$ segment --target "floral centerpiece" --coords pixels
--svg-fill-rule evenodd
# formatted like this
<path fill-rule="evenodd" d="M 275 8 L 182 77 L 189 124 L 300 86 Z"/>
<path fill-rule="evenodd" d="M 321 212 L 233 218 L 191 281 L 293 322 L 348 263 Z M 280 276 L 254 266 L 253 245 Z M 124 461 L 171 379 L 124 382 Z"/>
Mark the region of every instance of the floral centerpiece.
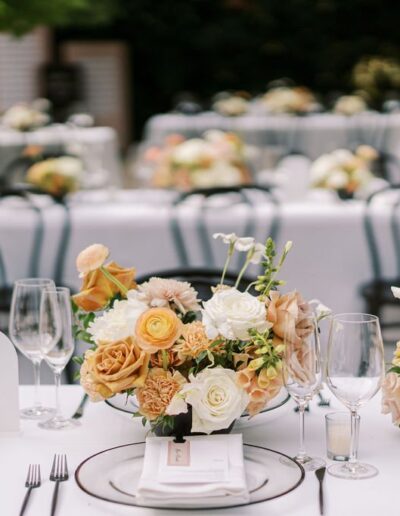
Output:
<path fill-rule="evenodd" d="M 310 177 L 311 183 L 314 188 L 322 188 L 335 191 L 343 198 L 351 198 L 357 190 L 367 185 L 374 177 L 371 171 L 371 164 L 378 156 L 376 150 L 366 145 L 363 145 L 358 147 L 354 153 L 345 149 L 340 149 L 336 150 L 331 153 L 320 156 L 312 165 L 310 171 Z"/>
<path fill-rule="evenodd" d="M 19 103 L 12 106 L 3 113 L 1 120 L 2 125 L 18 131 L 30 131 L 46 125 L 51 121 L 47 111 L 49 107 L 49 102 L 45 99 L 38 99 L 30 103 Z"/>
<path fill-rule="evenodd" d="M 315 111 L 318 106 L 316 99 L 312 92 L 307 88 L 301 87 L 277 86 L 271 89 L 262 97 L 261 102 L 268 113 L 275 114 L 280 114 L 303 115 Z"/>
<path fill-rule="evenodd" d="M 186 282 L 154 277 L 139 286 L 135 282 L 135 270 L 122 268 L 115 261 L 104 265 L 110 251 L 102 244 L 94 244 L 80 253 L 77 259 L 77 267 L 83 279 L 81 291 L 72 298 L 77 323 L 75 329 L 76 337 L 89 343 L 91 347 L 82 357 L 74 357 L 80 365 L 80 382 L 93 401 L 100 401 L 121 393 L 136 397 L 139 408 L 138 415 L 148 422 L 156 433 L 165 435 L 177 433 L 183 417 L 189 424 L 187 431 L 209 433 L 228 429 L 245 411 L 255 417 L 282 389 L 281 373 L 284 333 L 291 335 L 301 354 L 302 341 L 312 331 L 314 318 L 310 305 L 295 291 L 283 295 L 276 289 L 285 283 L 276 277 L 291 247 L 291 241 L 286 244 L 277 263 L 274 242 L 269 238 L 265 245 L 255 242 L 253 238 L 239 238 L 234 234 L 214 234 L 215 238 L 221 239 L 228 247 L 228 255 L 220 283 L 212 288 L 210 299 L 202 302 L 193 287 Z M 245 263 L 233 288 L 224 284 L 225 274 L 235 251 L 246 253 Z M 244 291 L 239 291 L 238 286 L 248 266 L 261 261 L 266 271 Z M 297 363 L 301 369 L 301 357 Z"/>
<path fill-rule="evenodd" d="M 61 197 L 78 189 L 82 180 L 83 170 L 83 164 L 80 159 L 72 156 L 61 156 L 61 157 L 45 159 L 34 164 L 27 169 L 26 181 L 43 191 L 57 197 Z"/>
<path fill-rule="evenodd" d="M 338 98 L 335 103 L 333 109 L 334 113 L 339 114 L 346 116 L 350 116 L 354 115 L 359 114 L 368 110 L 368 106 L 364 98 L 360 95 L 356 94 L 350 95 L 343 95 Z"/>
<path fill-rule="evenodd" d="M 393 424 L 400 427 L 400 341 L 396 343 L 396 347 L 390 368 L 385 377 L 382 386 L 382 412 L 385 414 L 391 414 Z M 396 298 L 400 299 L 400 287 L 392 287 L 392 292 Z"/>
<path fill-rule="evenodd" d="M 200 138 L 185 139 L 179 135 L 171 135 L 167 137 L 163 147 L 150 147 L 145 155 L 145 160 L 152 164 L 153 170 L 152 184 L 157 187 L 166 188 L 174 187 L 186 191 L 196 188 L 206 188 L 220 186 L 235 186 L 250 182 L 250 174 L 246 165 L 246 147 L 240 138 L 233 133 L 216 130 L 209 130 Z"/>
<path fill-rule="evenodd" d="M 244 115 L 249 109 L 249 101 L 242 95 L 237 93 L 233 94 L 225 93 L 220 94 L 216 96 L 212 106 L 214 110 L 224 116 L 237 116 Z"/>

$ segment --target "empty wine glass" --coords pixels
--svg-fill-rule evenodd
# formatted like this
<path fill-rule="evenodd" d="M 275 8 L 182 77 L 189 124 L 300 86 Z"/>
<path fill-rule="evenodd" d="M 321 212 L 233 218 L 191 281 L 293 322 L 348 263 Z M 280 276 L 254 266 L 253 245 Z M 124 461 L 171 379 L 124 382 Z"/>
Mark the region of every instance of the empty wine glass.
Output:
<path fill-rule="evenodd" d="M 314 317 L 310 317 L 303 331 L 303 335 L 300 338 L 295 331 L 292 322 L 291 317 L 287 317 L 285 323 L 284 341 L 285 347 L 283 365 L 283 377 L 286 388 L 289 393 L 298 405 L 299 410 L 300 432 L 300 439 L 299 450 L 297 454 L 294 458 L 298 462 L 308 471 L 313 471 L 325 465 L 324 459 L 311 457 L 306 453 L 304 440 L 304 415 L 306 406 L 312 398 L 318 391 L 320 387 L 322 379 L 318 327 Z"/>
<path fill-rule="evenodd" d="M 327 469 L 330 474 L 339 478 L 358 479 L 370 478 L 378 474 L 377 468 L 357 461 L 358 440 L 357 419 L 359 408 L 373 397 L 380 388 L 384 372 L 384 354 L 379 319 L 373 315 L 357 313 L 335 315 L 332 319 L 328 346 L 327 369 L 327 384 L 332 392 L 351 412 L 351 436 L 350 457 L 347 463 L 339 465 L 332 465 Z"/>
<path fill-rule="evenodd" d="M 41 419 L 54 413 L 54 409 L 45 407 L 41 404 L 39 396 L 40 376 L 40 365 L 43 357 L 40 348 L 40 304 L 42 291 L 55 286 L 53 280 L 42 278 L 27 278 L 25 279 L 17 280 L 14 285 L 11 306 L 9 324 L 9 334 L 12 341 L 18 350 L 32 362 L 34 373 L 34 406 L 26 409 L 22 409 L 20 413 L 22 418 L 27 419 Z"/>
<path fill-rule="evenodd" d="M 74 349 L 74 341 L 72 333 L 72 315 L 70 297 L 70 292 L 68 288 L 56 287 L 58 288 L 49 288 L 42 292 L 42 296 L 40 310 L 40 321 L 41 351 L 44 359 L 54 373 L 55 381 L 56 405 L 56 412 L 53 418 L 38 424 L 41 428 L 58 430 L 70 427 L 77 426 L 79 422 L 62 416 L 61 412 L 59 396 L 59 388 L 61 381 L 61 373 L 73 355 Z"/>

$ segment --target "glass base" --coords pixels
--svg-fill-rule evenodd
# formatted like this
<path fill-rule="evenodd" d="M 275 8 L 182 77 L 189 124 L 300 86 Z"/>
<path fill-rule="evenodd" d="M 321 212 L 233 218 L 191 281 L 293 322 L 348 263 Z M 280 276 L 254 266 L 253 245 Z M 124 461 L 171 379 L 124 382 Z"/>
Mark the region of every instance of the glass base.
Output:
<path fill-rule="evenodd" d="M 72 428 L 80 426 L 80 422 L 74 419 L 70 419 L 57 416 L 45 421 L 41 422 L 37 425 L 42 429 L 55 430 L 61 430 L 69 428 Z"/>
<path fill-rule="evenodd" d="M 41 406 L 35 406 L 33 407 L 25 408 L 20 411 L 20 416 L 22 419 L 33 420 L 39 420 L 50 417 L 55 414 L 55 409 Z"/>
<path fill-rule="evenodd" d="M 338 478 L 359 480 L 357 479 L 367 479 L 376 476 L 379 472 L 377 468 L 371 465 L 358 462 L 350 466 L 350 463 L 342 464 L 335 464 L 330 466 L 327 470 L 329 474 Z"/>
<path fill-rule="evenodd" d="M 326 465 L 326 463 L 322 458 L 308 457 L 310 456 L 301 457 L 297 457 L 297 456 L 293 458 L 298 462 L 298 463 L 302 465 L 305 471 L 314 471 Z"/>

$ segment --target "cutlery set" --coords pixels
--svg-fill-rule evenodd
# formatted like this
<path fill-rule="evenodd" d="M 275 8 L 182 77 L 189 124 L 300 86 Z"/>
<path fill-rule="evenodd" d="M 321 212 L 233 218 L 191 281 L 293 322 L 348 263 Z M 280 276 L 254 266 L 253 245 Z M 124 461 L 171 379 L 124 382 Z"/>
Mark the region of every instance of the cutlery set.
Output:
<path fill-rule="evenodd" d="M 69 479 L 67 461 L 66 455 L 56 454 L 54 457 L 49 479 L 50 481 L 55 482 L 55 485 L 52 499 L 50 515 L 54 516 L 56 511 L 59 487 L 59 483 Z M 27 477 L 25 484 L 27 490 L 19 515 L 21 516 L 25 513 L 32 490 L 41 486 L 41 480 L 40 465 L 36 464 L 29 465 Z"/>

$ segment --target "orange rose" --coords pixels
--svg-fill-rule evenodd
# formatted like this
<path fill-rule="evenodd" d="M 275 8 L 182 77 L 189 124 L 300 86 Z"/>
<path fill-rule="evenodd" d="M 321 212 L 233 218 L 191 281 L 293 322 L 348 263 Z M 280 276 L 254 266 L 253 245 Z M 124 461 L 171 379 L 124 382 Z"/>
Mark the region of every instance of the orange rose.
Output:
<path fill-rule="evenodd" d="M 73 296 L 73 300 L 77 306 L 86 311 L 95 311 L 103 309 L 114 296 L 119 293 L 123 296 L 125 295 L 118 286 L 105 276 L 100 268 L 88 273 L 84 277 L 80 293 Z M 135 288 L 136 284 L 134 281 L 135 273 L 135 268 L 122 268 L 116 262 L 112 262 L 103 267 L 124 286 L 128 290 Z"/>
<path fill-rule="evenodd" d="M 184 377 L 177 370 L 173 374 L 160 368 L 151 369 L 143 386 L 135 391 L 139 405 L 139 412 L 149 420 L 154 420 L 159 416 L 164 414 L 166 409 L 174 396 L 181 388 L 186 381 Z"/>
<path fill-rule="evenodd" d="M 95 350 L 86 351 L 85 360 L 81 368 L 81 384 L 93 401 L 97 401 L 108 398 L 116 394 L 135 387 L 141 387 L 145 382 L 148 372 L 148 367 L 150 356 L 141 349 L 136 343 L 132 337 L 123 340 L 101 345 Z"/>
<path fill-rule="evenodd" d="M 171 347 L 181 335 L 183 325 L 181 321 L 177 316 L 174 311 L 168 308 L 163 307 L 159 308 L 152 308 L 142 313 L 137 322 L 135 331 L 138 344 L 144 350 L 149 353 L 155 353 L 160 350 L 165 350 Z"/>

